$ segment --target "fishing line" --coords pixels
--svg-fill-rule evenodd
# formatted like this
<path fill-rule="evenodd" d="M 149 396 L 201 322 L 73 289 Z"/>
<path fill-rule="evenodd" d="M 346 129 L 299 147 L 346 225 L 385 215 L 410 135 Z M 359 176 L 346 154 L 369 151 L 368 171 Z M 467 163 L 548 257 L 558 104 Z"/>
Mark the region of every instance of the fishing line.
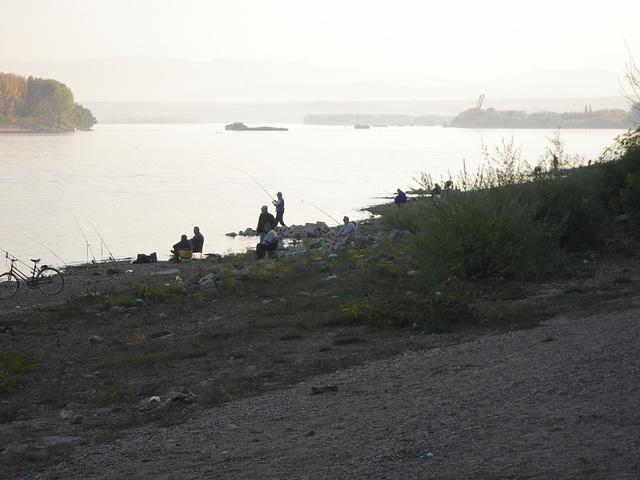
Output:
<path fill-rule="evenodd" d="M 412 190 L 413 188 L 408 181 L 407 183 L 406 180 L 401 177 L 396 173 L 393 174 L 400 179 L 405 184 L 408 189 Z"/>
<path fill-rule="evenodd" d="M 339 222 L 334 218 L 331 216 L 326 212 L 318 207 L 312 203 L 307 201 L 307 202 L 301 199 L 302 203 L 306 203 L 310 205 L 318 210 L 333 220 L 336 224 L 340 225 L 340 222 Z"/>
<path fill-rule="evenodd" d="M 39 244 L 46 249 L 51 253 L 55 256 L 54 257 L 67 267 L 68 267 L 68 264 L 61 259 L 55 252 L 48 247 L 42 243 L 34 239 L 31 239 L 34 241 Z"/>
<path fill-rule="evenodd" d="M 267 190 L 252 176 L 248 173 L 238 168 L 234 168 L 237 170 L 243 173 L 253 180 L 271 199 L 271 200 L 275 202 L 275 200 Z"/>
<path fill-rule="evenodd" d="M 367 183 L 381 190 L 390 195 L 394 195 L 395 194 L 391 192 L 371 182 L 367 181 L 364 181 Z"/>

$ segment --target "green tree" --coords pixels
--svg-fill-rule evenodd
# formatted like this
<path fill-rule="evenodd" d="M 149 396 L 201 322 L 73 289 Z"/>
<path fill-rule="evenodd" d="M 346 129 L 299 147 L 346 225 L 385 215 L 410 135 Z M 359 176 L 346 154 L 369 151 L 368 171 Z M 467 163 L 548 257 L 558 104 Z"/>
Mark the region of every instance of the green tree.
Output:
<path fill-rule="evenodd" d="M 24 116 L 33 118 L 43 125 L 52 128 L 74 128 L 75 111 L 76 107 L 74 101 L 72 92 L 63 84 L 54 80 L 29 77 L 27 81 L 27 100 L 25 106 Z"/>

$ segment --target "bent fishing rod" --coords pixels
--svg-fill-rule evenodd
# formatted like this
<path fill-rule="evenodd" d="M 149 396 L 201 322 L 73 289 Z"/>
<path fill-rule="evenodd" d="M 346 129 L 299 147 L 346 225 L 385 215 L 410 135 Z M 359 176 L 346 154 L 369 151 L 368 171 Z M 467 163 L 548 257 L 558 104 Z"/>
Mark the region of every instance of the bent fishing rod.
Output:
<path fill-rule="evenodd" d="M 248 173 L 241 169 L 237 168 L 235 169 L 243 173 L 253 180 L 271 199 L 274 203 L 276 201 L 266 189 L 252 176 Z"/>
<path fill-rule="evenodd" d="M 307 201 L 307 202 L 301 199 L 302 203 L 306 203 L 310 205 L 333 220 L 336 224 L 340 225 L 342 224 L 326 212 L 318 207 L 312 203 Z"/>

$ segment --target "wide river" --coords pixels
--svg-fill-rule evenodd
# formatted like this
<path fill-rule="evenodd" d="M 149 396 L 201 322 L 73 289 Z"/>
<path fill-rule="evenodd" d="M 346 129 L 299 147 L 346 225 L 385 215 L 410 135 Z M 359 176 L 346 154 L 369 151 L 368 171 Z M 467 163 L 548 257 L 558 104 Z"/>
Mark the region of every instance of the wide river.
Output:
<path fill-rule="evenodd" d="M 332 226 L 346 214 L 357 220 L 369 215 L 359 208 L 388 201 L 395 189 L 417 187 L 416 180 L 424 171 L 437 181 L 451 177 L 454 182 L 464 163 L 472 174 L 483 161 L 482 143 L 493 150 L 505 140 L 521 148 L 523 158 L 534 166 L 550 144 L 553 130 L 485 130 L 430 127 L 391 127 L 362 130 L 351 127 L 288 125 L 288 132 L 226 132 L 223 125 L 202 124 L 176 125 L 104 125 L 98 125 L 91 131 L 60 134 L 0 134 L 0 198 L 3 209 L 1 220 L 0 248 L 28 263 L 29 258 L 41 258 L 46 263 L 60 265 L 114 258 L 133 257 L 138 253 L 158 252 L 158 259 L 168 259 L 171 246 L 184 233 L 191 237 L 193 226 L 198 225 L 205 237 L 205 252 L 240 252 L 256 243 L 256 237 L 230 237 L 225 234 L 256 226 L 261 205 L 267 204 L 273 214 L 271 199 L 281 190 L 286 201 L 285 222 L 289 224 L 323 221 Z M 566 154 L 578 154 L 595 161 L 623 130 L 562 130 Z"/>

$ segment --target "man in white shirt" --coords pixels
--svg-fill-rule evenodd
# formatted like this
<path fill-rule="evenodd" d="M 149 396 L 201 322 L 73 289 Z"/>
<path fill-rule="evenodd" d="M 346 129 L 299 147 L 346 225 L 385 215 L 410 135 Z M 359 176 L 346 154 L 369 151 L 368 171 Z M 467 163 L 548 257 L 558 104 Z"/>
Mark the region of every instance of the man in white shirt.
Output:
<path fill-rule="evenodd" d="M 256 246 L 256 251 L 258 259 L 262 259 L 267 251 L 273 251 L 277 250 L 278 246 L 278 240 L 277 233 L 272 229 L 271 224 L 267 222 L 264 227 L 266 234 L 263 241 Z"/>

